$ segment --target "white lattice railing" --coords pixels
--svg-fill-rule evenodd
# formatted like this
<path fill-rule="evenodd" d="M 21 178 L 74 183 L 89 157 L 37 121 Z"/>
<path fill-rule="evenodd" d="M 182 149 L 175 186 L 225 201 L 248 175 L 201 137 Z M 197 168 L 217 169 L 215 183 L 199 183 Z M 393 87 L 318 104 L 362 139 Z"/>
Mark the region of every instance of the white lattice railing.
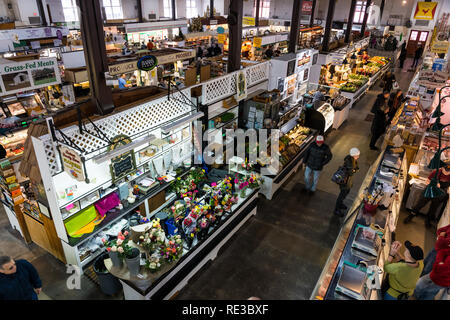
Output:
<path fill-rule="evenodd" d="M 240 70 L 226 75 L 213 79 L 202 84 L 202 103 L 206 105 L 211 104 L 236 94 L 236 83 L 237 75 Z M 247 87 L 250 87 L 263 81 L 268 80 L 269 76 L 269 62 L 264 62 L 242 69 L 246 72 Z"/>
<path fill-rule="evenodd" d="M 120 134 L 124 134 L 128 136 L 133 136 L 188 113 L 191 109 L 190 105 L 186 103 L 179 103 L 185 98 L 179 93 L 175 93 L 174 96 L 177 100 L 164 97 L 127 110 L 100 120 L 94 121 L 95 124 L 107 137 L 112 138 Z M 73 126 L 62 130 L 64 134 L 81 147 L 88 153 L 98 150 L 107 146 L 107 142 L 97 138 L 87 133 L 80 134 L 79 130 L 77 126 Z M 54 151 L 49 134 L 39 138 L 43 141 L 51 174 L 54 175 L 62 170 L 57 160 L 57 156 Z M 191 97 L 190 90 L 184 90 L 183 93 L 189 100 Z M 85 127 L 92 132 L 96 131 L 90 123 Z M 57 137 L 61 138 L 60 133 L 56 132 Z"/>

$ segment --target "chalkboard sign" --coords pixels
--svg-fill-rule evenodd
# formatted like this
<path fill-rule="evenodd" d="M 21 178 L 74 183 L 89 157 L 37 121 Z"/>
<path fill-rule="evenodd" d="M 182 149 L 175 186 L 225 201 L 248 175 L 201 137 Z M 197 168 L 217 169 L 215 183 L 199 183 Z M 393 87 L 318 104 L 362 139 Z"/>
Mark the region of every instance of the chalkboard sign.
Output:
<path fill-rule="evenodd" d="M 134 154 L 132 151 L 112 159 L 111 162 L 111 172 L 113 183 L 114 183 L 118 180 L 132 173 L 136 170 L 136 166 L 135 161 Z"/>

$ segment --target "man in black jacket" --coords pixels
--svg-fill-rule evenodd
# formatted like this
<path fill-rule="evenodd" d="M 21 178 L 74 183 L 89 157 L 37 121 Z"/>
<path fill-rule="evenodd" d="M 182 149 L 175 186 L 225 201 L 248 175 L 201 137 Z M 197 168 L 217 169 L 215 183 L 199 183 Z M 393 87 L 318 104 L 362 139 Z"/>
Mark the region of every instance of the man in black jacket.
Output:
<path fill-rule="evenodd" d="M 310 194 L 314 194 L 316 190 L 318 180 L 321 172 L 324 166 L 329 163 L 332 158 L 332 154 L 329 146 L 324 143 L 324 137 L 320 135 L 316 137 L 316 142 L 312 144 L 307 150 L 303 161 L 306 165 L 305 174 L 305 191 Z M 311 184 L 311 175 L 313 175 L 313 180 Z"/>
<path fill-rule="evenodd" d="M 25 260 L 19 260 L 15 261 L 7 256 L 0 256 L 0 300 L 38 300 L 37 295 L 42 291 L 42 283 L 37 271 L 32 264 Z"/>
<path fill-rule="evenodd" d="M 411 67 L 411 69 L 412 69 L 418 66 L 418 63 L 423 54 L 424 51 L 422 46 L 423 45 L 419 44 L 418 48 L 415 50 L 413 63 Z"/>
<path fill-rule="evenodd" d="M 353 185 L 353 175 L 359 171 L 358 160 L 360 156 L 360 152 L 358 148 L 353 148 L 350 150 L 350 154 L 345 157 L 343 167 L 346 173 L 347 178 L 345 183 L 339 184 L 340 192 L 336 202 L 336 204 L 334 212 L 337 216 L 342 217 L 346 214 L 344 212 L 347 208 L 344 203 L 345 199 L 349 193 Z"/>
<path fill-rule="evenodd" d="M 376 111 L 375 109 L 375 116 L 372 123 L 371 129 L 372 137 L 370 143 L 370 149 L 373 150 L 379 150 L 375 145 L 378 139 L 385 133 L 386 129 L 390 122 L 388 118 L 389 108 L 389 107 L 385 105 L 381 105 Z"/>
<path fill-rule="evenodd" d="M 388 104 L 390 95 L 389 91 L 383 91 L 383 93 L 382 94 L 378 94 L 375 102 L 371 110 L 371 113 L 373 113 L 382 106 L 384 106 L 388 107 Z"/>

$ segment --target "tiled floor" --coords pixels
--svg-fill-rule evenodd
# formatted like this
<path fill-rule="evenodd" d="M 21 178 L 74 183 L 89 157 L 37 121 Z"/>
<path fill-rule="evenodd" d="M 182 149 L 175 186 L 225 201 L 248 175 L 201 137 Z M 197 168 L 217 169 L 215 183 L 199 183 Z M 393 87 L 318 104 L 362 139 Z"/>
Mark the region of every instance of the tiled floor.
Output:
<path fill-rule="evenodd" d="M 315 195 L 307 196 L 301 192 L 303 180 L 303 171 L 299 171 L 291 177 L 270 202 L 261 196 L 257 215 L 249 220 L 241 229 L 222 249 L 217 258 L 199 271 L 176 297 L 178 299 L 246 299 L 251 296 L 258 296 L 264 299 L 309 299 L 312 292 L 340 229 L 341 220 L 332 214 L 339 188 L 329 180 L 332 174 L 352 147 L 357 147 L 361 150 L 360 171 L 356 176 L 354 186 L 346 201 L 346 205 L 350 206 L 368 169 L 379 153 L 369 149 L 370 122 L 364 121 L 380 89 L 376 85 L 373 90 L 367 93 L 350 112 L 350 117 L 339 130 L 332 131 L 325 137 L 332 150 L 333 159 L 324 169 Z M 66 283 L 68 276 L 64 265 L 52 256 L 34 244 L 27 246 L 11 228 L 5 214 L 0 212 L 0 255 L 7 254 L 17 259 L 22 258 L 27 259 L 38 269 L 43 281 L 43 294 L 39 299 L 123 299 L 122 293 L 112 298 L 102 294 L 97 285 L 83 275 L 81 282 L 81 290 L 68 290 Z M 433 244 L 434 233 L 425 229 L 423 219 L 418 218 L 404 227 L 401 216 L 396 236 L 400 240 L 410 240 L 424 247 L 427 253 Z M 413 74 L 404 70 L 395 69 L 400 86 L 406 90 Z M 409 66 L 412 62 L 406 61 L 404 66 Z"/>

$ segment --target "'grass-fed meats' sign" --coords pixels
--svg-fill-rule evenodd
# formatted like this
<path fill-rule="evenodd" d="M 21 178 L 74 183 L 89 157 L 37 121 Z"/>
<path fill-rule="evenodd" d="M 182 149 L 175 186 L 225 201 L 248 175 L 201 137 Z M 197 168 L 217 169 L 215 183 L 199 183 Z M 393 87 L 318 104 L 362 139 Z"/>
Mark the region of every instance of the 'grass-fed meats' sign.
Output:
<path fill-rule="evenodd" d="M 18 62 L 5 63 L 0 65 L 0 96 L 23 92 L 61 83 L 61 78 L 56 58 L 52 58 L 48 59 L 44 59 Z"/>

